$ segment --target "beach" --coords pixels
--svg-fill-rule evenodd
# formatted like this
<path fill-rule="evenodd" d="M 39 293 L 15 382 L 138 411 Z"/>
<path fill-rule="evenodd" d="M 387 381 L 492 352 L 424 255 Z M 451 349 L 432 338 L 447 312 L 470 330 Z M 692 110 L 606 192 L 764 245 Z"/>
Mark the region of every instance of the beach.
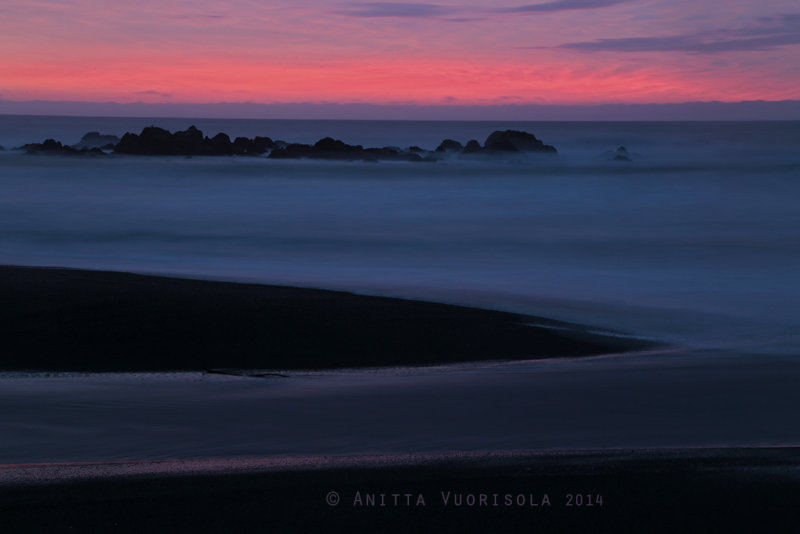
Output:
<path fill-rule="evenodd" d="M 39 533 L 572 533 L 799 533 L 800 519 L 800 7 L 796 0 L 737 1 L 583 0 L 400 2 L 394 0 L 130 2 L 4 0 L 0 6 L 0 478 L 0 534 Z"/>
<path fill-rule="evenodd" d="M 800 520 L 800 451 L 780 443 L 792 442 L 791 417 L 779 408 L 788 401 L 798 366 L 765 368 L 762 362 L 723 358 L 715 363 L 651 342 L 590 332 L 590 327 L 479 309 L 300 288 L 218 282 L 69 269 L 1 267 L 7 353 L 18 357 L 4 360 L 2 433 L 8 439 L 0 449 L 0 523 L 7 532 L 252 532 L 256 531 L 517 532 L 724 532 L 781 531 Z M 289 350 L 307 337 L 325 342 L 327 358 L 305 359 L 307 349 Z M 393 346 L 413 342 L 413 358 L 405 360 Z M 282 376 L 246 376 L 254 369 L 281 369 Z M 231 369 L 234 376 L 208 374 L 207 364 Z M 225 357 L 218 347 L 232 345 L 239 359 Z M 773 420 L 752 417 L 754 402 Z M 772 389 L 772 400 L 759 398 L 761 387 Z M 501 361 L 485 360 L 490 344 Z"/>
<path fill-rule="evenodd" d="M 482 138 L 495 129 L 529 130 L 559 150 L 558 158 L 481 158 L 445 153 L 437 162 L 286 160 L 255 156 L 24 155 L 12 147 L 53 137 L 70 144 L 90 130 L 120 136 L 155 122 L 149 119 L 5 118 L 0 228 L 0 528 L 5 532 L 192 532 L 315 531 L 570 532 L 791 531 L 797 522 L 800 374 L 797 301 L 796 123 L 438 123 L 330 121 L 197 121 L 204 131 L 312 143 L 324 135 L 369 147 L 422 145 L 431 150 L 443 139 Z M 165 118 L 154 124 L 183 131 L 196 121 Z M 631 161 L 608 160 L 623 144 Z"/>

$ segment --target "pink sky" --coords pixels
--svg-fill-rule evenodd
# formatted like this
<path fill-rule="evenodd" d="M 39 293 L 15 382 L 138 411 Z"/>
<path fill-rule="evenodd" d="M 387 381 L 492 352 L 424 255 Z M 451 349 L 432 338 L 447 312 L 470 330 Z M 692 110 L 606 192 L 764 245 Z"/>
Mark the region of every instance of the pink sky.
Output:
<path fill-rule="evenodd" d="M 87 0 L 5 0 L 0 7 L 0 99 L 138 102 L 318 102 L 393 104 L 582 104 L 800 99 L 800 7 L 795 0 L 611 0 L 447 1 L 420 3 L 301 0 L 233 0 L 225 2 L 171 0 L 126 2 Z"/>

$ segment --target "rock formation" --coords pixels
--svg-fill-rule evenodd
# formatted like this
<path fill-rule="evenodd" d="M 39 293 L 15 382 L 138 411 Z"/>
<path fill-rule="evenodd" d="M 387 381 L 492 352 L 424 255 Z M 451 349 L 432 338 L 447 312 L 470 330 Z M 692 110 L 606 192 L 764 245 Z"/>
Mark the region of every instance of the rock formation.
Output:
<path fill-rule="evenodd" d="M 326 159 L 347 160 L 363 160 L 367 161 L 390 160 L 418 161 L 422 159 L 419 154 L 401 151 L 395 147 L 371 148 L 365 148 L 361 145 L 349 145 L 340 140 L 327 137 L 320 140 L 313 145 L 295 143 L 273 149 L 269 156 L 271 158 L 280 158 L 284 159 L 291 158 Z"/>
<path fill-rule="evenodd" d="M 241 136 L 232 142 L 227 134 L 219 133 L 212 138 L 204 137 L 202 131 L 191 125 L 187 130 L 173 133 L 161 128 L 151 126 L 143 129 L 140 134 L 126 133 L 115 148 L 115 152 L 124 154 L 153 155 L 217 156 L 224 155 L 259 155 L 276 146 L 269 137 L 256 137 L 252 140 Z"/>
<path fill-rule="evenodd" d="M 478 141 L 473 139 L 473 140 L 468 141 L 464 148 L 464 153 L 477 153 L 481 151 L 481 146 Z"/>
<path fill-rule="evenodd" d="M 546 145 L 532 134 L 526 132 L 513 130 L 507 130 L 503 131 L 495 131 L 487 138 L 484 144 L 484 150 L 499 152 L 526 152 L 557 153 L 556 149 L 550 145 Z"/>
<path fill-rule="evenodd" d="M 39 154 L 62 155 L 102 155 L 106 154 L 99 148 L 85 148 L 78 150 L 70 146 L 61 143 L 53 139 L 48 139 L 41 143 L 29 143 L 17 149 L 22 150 L 27 154 Z"/>
<path fill-rule="evenodd" d="M 140 134 L 127 133 L 114 145 L 117 136 L 102 135 L 97 132 L 88 132 L 79 143 L 70 147 L 52 139 L 36 144 L 28 144 L 20 148 L 28 153 L 69 154 L 104 153 L 101 149 L 113 148 L 115 153 L 135 155 L 205 156 L 260 155 L 267 154 L 270 159 L 295 159 L 299 158 L 345 160 L 380 161 L 435 161 L 445 158 L 444 153 L 490 156 L 502 153 L 538 153 L 553 154 L 558 153 L 554 147 L 545 144 L 530 133 L 512 130 L 496 131 L 489 135 L 482 147 L 477 140 L 469 140 L 465 146 L 453 139 L 444 139 L 433 152 L 414 145 L 405 150 L 394 146 L 367 148 L 361 145 L 350 145 L 340 140 L 326 137 L 313 144 L 291 143 L 258 136 L 253 138 L 237 137 L 232 141 L 226 133 L 219 133 L 210 139 L 194 126 L 174 133 L 156 126 L 144 127 Z M 629 156 L 622 146 L 617 152 L 620 158 Z"/>
<path fill-rule="evenodd" d="M 631 162 L 633 161 L 628 151 L 624 146 L 620 146 L 616 151 L 617 152 L 612 153 L 611 161 L 624 162 Z"/>
<path fill-rule="evenodd" d="M 111 149 L 119 142 L 119 138 L 115 135 L 102 135 L 98 132 L 88 132 L 82 137 L 81 141 L 71 146 L 77 150 L 96 148 L 107 149 Z"/>
<path fill-rule="evenodd" d="M 464 148 L 460 142 L 450 139 L 446 139 L 436 148 L 436 152 L 461 152 Z"/>

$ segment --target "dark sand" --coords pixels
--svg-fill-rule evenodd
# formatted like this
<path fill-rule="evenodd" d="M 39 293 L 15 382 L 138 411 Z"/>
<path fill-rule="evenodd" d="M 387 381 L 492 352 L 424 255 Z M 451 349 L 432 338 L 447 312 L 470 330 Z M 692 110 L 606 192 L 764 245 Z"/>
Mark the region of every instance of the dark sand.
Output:
<path fill-rule="evenodd" d="M 351 293 L 253 284 L 214 282 L 109 272 L 51 268 L 0 267 L 0 370 L 106 371 L 197 370 L 204 368 L 296 369 L 427 364 L 490 359 L 529 359 L 549 357 L 594 355 L 649 347 L 650 343 L 587 333 L 582 327 L 516 314 L 417 301 L 357 295 Z M 532 327 L 524 323 L 552 325 L 560 329 Z"/>
<path fill-rule="evenodd" d="M 145 532 L 637 532 L 800 532 L 800 449 L 792 448 L 708 449 L 540 453 L 452 453 L 382 457 L 284 458 L 0 466 L 0 532 L 140 533 Z M 589 355 L 646 348 L 645 342 L 590 334 L 580 327 L 520 315 L 431 303 L 354 295 L 349 293 L 247 284 L 222 283 L 80 270 L 0 267 L 0 368 L 77 371 L 196 370 L 205 367 L 277 369 L 424 364 L 496 358 L 515 359 Z M 568 330 L 530 327 L 524 323 L 547 324 Z"/>
<path fill-rule="evenodd" d="M 387 457 L 292 459 L 262 463 L 255 460 L 225 460 L 184 462 L 17 466 L 0 466 L 0 532 L 171 532 L 632 532 L 639 533 L 726 532 L 797 532 L 800 527 L 800 448 L 771 449 L 715 449 L 502 454 Z M 367 494 L 374 495 L 375 506 L 368 505 Z M 449 505 L 445 505 L 442 493 L 450 493 Z M 458 493 L 462 496 L 461 506 L 453 505 Z M 546 494 L 551 506 L 543 505 Z"/>

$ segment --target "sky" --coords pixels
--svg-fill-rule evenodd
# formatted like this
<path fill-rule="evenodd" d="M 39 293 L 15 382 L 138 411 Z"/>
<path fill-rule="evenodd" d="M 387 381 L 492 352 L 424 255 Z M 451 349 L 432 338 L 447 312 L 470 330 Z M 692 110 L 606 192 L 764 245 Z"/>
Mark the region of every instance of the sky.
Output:
<path fill-rule="evenodd" d="M 795 0 L 533 0 L 398 2 L 314 0 L 139 0 L 130 3 L 102 0 L 4 0 L 0 5 L 0 100 L 136 103 L 271 103 L 354 104 L 414 106 L 583 105 L 800 100 L 800 4 Z"/>

